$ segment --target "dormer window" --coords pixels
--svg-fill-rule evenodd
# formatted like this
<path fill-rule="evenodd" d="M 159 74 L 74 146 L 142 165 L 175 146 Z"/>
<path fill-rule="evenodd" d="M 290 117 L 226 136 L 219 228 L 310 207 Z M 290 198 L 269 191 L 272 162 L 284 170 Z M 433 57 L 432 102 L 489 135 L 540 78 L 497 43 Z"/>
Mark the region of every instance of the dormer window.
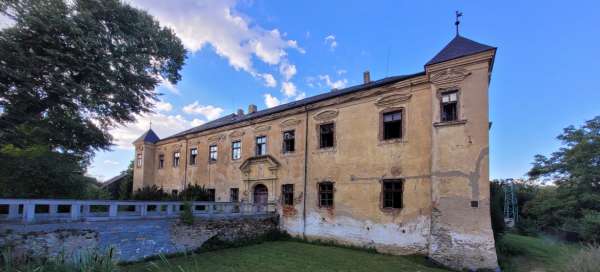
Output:
<path fill-rule="evenodd" d="M 441 93 L 441 104 L 440 108 L 441 116 L 441 121 L 444 122 L 458 121 L 458 91 L 454 90 L 455 91 L 450 91 Z"/>

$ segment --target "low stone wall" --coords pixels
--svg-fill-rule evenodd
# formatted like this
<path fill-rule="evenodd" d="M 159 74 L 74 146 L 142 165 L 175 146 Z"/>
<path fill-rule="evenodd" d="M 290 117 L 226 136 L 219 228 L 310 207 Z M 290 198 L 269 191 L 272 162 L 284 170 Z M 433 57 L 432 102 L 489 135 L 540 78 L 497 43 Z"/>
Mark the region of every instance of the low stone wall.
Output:
<path fill-rule="evenodd" d="M 182 224 L 176 219 L 153 219 L 89 222 L 80 222 L 26 225 L 20 224 L 0 224 L 0 248 L 11 247 L 14 256 L 20 258 L 36 257 L 41 258 L 55 257 L 59 255 L 71 258 L 80 254 L 93 251 L 104 251 L 111 247 L 115 248 L 115 256 L 117 260 L 126 262 L 137 261 L 160 254 L 168 254 L 181 253 L 199 248 L 209 239 L 214 237 L 226 241 L 249 240 L 278 229 L 278 218 L 274 216 L 249 216 L 233 218 L 196 219 L 195 223 L 190 226 Z"/>

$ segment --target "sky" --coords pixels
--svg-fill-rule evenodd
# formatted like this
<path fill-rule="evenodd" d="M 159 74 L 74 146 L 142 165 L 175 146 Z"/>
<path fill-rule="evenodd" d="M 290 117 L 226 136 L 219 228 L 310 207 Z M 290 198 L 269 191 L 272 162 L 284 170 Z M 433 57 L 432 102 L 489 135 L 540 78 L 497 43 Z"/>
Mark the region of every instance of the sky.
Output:
<path fill-rule="evenodd" d="M 182 72 L 183 79 L 175 85 L 164 83 L 157 89 L 162 94 L 153 114 L 139 117 L 137 121 L 111 130 L 115 144 L 110 151 L 97 152 L 87 174 L 105 181 L 125 169 L 134 156 L 132 142 L 144 132 L 152 120 L 152 127 L 161 138 L 234 112 L 239 108 L 246 110 L 249 104 L 255 104 L 261 109 L 339 88 L 360 84 L 363 71 L 370 70 L 372 79 L 423 71 L 426 63 L 454 37 L 454 11 L 463 11 L 460 35 L 498 48 L 490 88 L 490 119 L 493 123 L 490 133 L 490 178 L 521 178 L 529 170 L 535 154 L 549 155 L 561 145 L 556 137 L 569 125 L 578 125 L 600 114 L 600 76 L 598 66 L 600 53 L 600 1 L 346 1 L 180 0 L 128 0 L 132 5 L 148 11 L 163 25 L 173 29 L 190 53 Z"/>

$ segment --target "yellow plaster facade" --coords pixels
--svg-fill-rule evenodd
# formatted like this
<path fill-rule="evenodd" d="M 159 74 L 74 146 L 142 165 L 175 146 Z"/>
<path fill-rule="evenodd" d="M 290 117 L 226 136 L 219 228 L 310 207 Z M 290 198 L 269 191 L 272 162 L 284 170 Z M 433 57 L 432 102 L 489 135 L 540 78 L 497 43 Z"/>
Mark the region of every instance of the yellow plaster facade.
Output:
<path fill-rule="evenodd" d="M 268 114 L 246 113 L 240 121 L 197 132 L 186 133 L 152 143 L 141 140 L 135 142 L 136 154 L 143 159 L 134 170 L 134 190 L 146 186 L 156 185 L 168 191 L 181 190 L 190 184 L 199 184 L 215 190 L 215 201 L 230 201 L 230 188 L 239 188 L 239 201 L 254 203 L 254 189 L 259 183 L 267 187 L 269 201 L 277 203 L 282 228 L 292 234 L 310 239 L 332 240 L 338 243 L 375 248 L 381 252 L 396 254 L 424 254 L 443 264 L 456 269 L 494 269 L 498 267 L 491 228 L 489 202 L 489 145 L 488 90 L 495 52 L 493 48 L 424 66 L 424 72 L 398 79 L 370 82 L 357 86 L 355 91 L 339 90 L 339 95 Z M 382 140 L 382 113 L 400 109 L 402 113 L 402 138 L 390 140 Z M 402 180 L 402 208 L 384 208 L 383 181 Z M 441 121 L 441 94 L 448 90 L 458 91 L 457 119 L 446 122 Z M 333 182 L 333 206 L 325 208 L 319 205 L 319 182 Z M 334 147 L 320 148 L 319 125 L 334 123 Z M 293 130 L 295 135 L 295 152 L 283 153 L 283 132 Z M 282 188 L 283 184 L 293 184 L 293 205 L 282 205 Z M 255 156 L 257 136 L 266 136 L 267 156 Z M 241 159 L 232 159 L 233 141 L 241 141 Z M 216 161 L 209 161 L 209 148 L 216 144 L 218 157 Z M 199 150 L 195 165 L 189 165 L 191 148 Z M 172 155 L 180 151 L 181 157 L 178 167 L 173 166 Z M 164 155 L 164 166 L 159 168 L 158 157 Z"/>

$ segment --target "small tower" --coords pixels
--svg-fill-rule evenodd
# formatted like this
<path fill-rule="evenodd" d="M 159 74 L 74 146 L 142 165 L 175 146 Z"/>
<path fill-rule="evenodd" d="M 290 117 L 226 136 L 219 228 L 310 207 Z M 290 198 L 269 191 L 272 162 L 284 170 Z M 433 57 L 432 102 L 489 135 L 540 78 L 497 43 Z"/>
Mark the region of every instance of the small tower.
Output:
<path fill-rule="evenodd" d="M 155 143 L 161 140 L 151 128 L 133 142 L 135 148 L 134 171 L 133 191 L 146 186 L 154 184 L 154 173 Z"/>

